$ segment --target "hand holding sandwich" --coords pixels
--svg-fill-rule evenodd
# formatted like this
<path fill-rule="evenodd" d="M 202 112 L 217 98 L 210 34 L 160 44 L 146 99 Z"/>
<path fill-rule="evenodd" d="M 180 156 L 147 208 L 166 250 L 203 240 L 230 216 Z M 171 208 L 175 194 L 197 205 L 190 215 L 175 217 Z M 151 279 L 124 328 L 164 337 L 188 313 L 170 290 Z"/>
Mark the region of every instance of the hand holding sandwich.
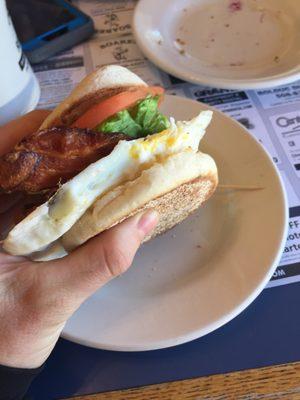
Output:
<path fill-rule="evenodd" d="M 0 364 L 9 366 L 25 368 L 34 368 L 39 366 L 47 359 L 57 340 L 66 321 L 87 297 L 110 280 L 124 272 L 130 265 L 137 249 L 144 238 L 155 227 L 157 220 L 157 214 L 151 211 L 136 215 L 91 240 L 68 256 L 62 259 L 41 264 L 30 261 L 22 257 L 17 257 L 0 253 Z M 0 128 L 0 154 L 5 153 L 25 136 L 36 130 L 48 113 L 47 111 L 35 111 L 7 125 Z"/>
<path fill-rule="evenodd" d="M 159 107 L 164 98 L 164 88 L 148 85 L 134 73 L 121 66 L 112 65 L 100 68 L 84 78 L 74 89 L 67 98 L 56 107 L 32 135 L 16 144 L 9 152 L 0 156 L 0 189 L 5 193 L 25 196 L 27 200 L 23 202 L 23 209 L 7 227 L 2 248 L 9 254 L 28 257 L 35 260 L 42 261 L 63 257 L 93 237 L 130 217 L 148 209 L 156 209 L 161 217 L 154 231 L 144 239 L 149 240 L 178 224 L 210 198 L 218 183 L 217 167 L 212 157 L 199 150 L 200 143 L 212 118 L 212 111 L 204 110 L 189 121 L 178 121 L 163 114 Z"/>
<path fill-rule="evenodd" d="M 0 135 L 0 189 L 3 195 L 16 199 L 21 196 L 21 209 L 14 208 L 13 218 L 1 223 L 4 253 L 0 254 L 0 294 L 4 298 L 0 303 L 0 363 L 21 367 L 36 367 L 44 361 L 52 350 L 67 319 L 89 295 L 108 281 L 128 269 L 140 244 L 174 227 L 209 199 L 218 184 L 217 167 L 212 157 L 200 151 L 199 146 L 212 117 L 212 110 L 203 110 L 190 121 L 177 121 L 162 114 L 158 107 L 163 100 L 164 89 L 149 86 L 136 75 L 124 67 L 112 65 L 100 68 L 89 75 L 50 113 L 39 111 L 24 117 L 2 128 Z M 8 216 L 7 205 L 1 208 L 4 215 Z M 34 264 L 30 259 L 45 262 Z"/>

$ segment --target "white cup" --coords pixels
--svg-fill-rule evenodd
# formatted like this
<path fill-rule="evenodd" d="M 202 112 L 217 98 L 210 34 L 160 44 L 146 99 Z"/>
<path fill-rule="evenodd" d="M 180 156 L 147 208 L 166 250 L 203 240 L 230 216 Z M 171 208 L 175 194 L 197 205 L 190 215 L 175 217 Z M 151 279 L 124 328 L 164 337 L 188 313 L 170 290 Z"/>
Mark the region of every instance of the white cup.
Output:
<path fill-rule="evenodd" d="M 4 124 L 12 119 L 24 114 L 35 108 L 39 100 L 40 94 L 40 88 L 38 82 L 26 57 L 22 51 L 21 46 L 16 35 L 12 22 L 7 10 L 5 0 L 0 0 L 0 125 Z"/>

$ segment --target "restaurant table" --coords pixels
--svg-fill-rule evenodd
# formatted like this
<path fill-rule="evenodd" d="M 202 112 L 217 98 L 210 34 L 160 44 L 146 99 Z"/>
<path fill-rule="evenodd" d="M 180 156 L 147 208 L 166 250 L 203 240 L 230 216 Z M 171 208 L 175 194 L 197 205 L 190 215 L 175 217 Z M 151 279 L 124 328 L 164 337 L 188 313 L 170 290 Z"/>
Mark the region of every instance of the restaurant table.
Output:
<path fill-rule="evenodd" d="M 180 400 L 205 399 L 215 400 L 220 399 L 286 399 L 295 400 L 300 398 L 300 389 L 299 385 L 300 363 L 292 363 L 278 366 L 249 370 L 228 374 L 224 374 L 207 377 L 185 380 L 133 389 L 76 397 L 77 400 L 131 400 L 158 399 L 165 400 L 176 399 Z"/>
<path fill-rule="evenodd" d="M 300 321 L 300 283 L 293 284 L 265 289 L 259 297 L 241 314 L 229 323 L 212 333 L 189 343 L 167 349 L 144 352 L 116 352 L 99 350 L 86 347 L 61 339 L 46 364 L 44 369 L 34 382 L 29 392 L 34 400 L 52 400 L 97 393 L 103 393 L 95 397 L 87 396 L 86 399 L 217 399 L 300 399 L 300 362 Z M 126 389 L 132 390 L 113 393 L 112 392 Z M 154 386 L 147 385 L 162 384 Z"/>
<path fill-rule="evenodd" d="M 221 328 L 197 340 L 171 348 L 144 352 L 111 352 L 87 347 L 60 339 L 41 373 L 32 384 L 28 394 L 34 400 L 49 400 L 70 398 L 123 400 L 186 399 L 208 400 L 235 399 L 300 399 L 300 282 L 266 289 L 244 312 Z M 192 85 L 187 88 L 184 82 L 155 70 L 151 64 L 145 69 L 146 62 L 135 45 L 131 30 L 131 20 L 134 7 L 129 0 L 124 2 L 124 10 L 118 2 L 104 0 L 99 2 L 81 1 L 85 12 L 93 8 L 93 15 L 98 33 L 96 39 L 92 41 L 89 49 L 76 48 L 73 54 L 67 54 L 64 59 L 60 58 L 49 60 L 46 64 L 34 66 L 43 90 L 44 98 L 40 106 L 53 106 L 52 101 L 59 98 L 59 89 L 64 94 L 76 80 L 87 74 L 84 65 L 91 68 L 99 64 L 115 62 L 128 66 L 143 77 L 147 70 L 147 82 L 156 84 L 157 76 L 167 80 L 174 87 L 166 86 L 171 94 L 184 95 L 217 107 L 222 111 L 231 112 L 229 108 L 221 108 L 237 101 L 244 102 L 242 108 L 248 109 L 254 114 L 243 114 L 238 121 L 253 129 L 255 124 L 272 132 L 271 118 L 280 110 L 289 115 L 298 110 L 298 103 L 292 101 L 297 98 L 299 89 L 295 86 L 277 96 L 289 96 L 289 103 L 281 104 L 283 97 L 277 99 L 275 94 L 264 93 L 259 96 L 242 91 L 232 93 L 223 89 L 214 89 L 215 92 L 202 92 Z M 59 81 L 59 69 L 70 67 L 69 74 L 63 73 Z M 295 217 L 300 216 L 299 205 L 294 203 Z M 53 71 L 54 84 L 47 74 L 47 70 Z M 292 271 L 299 268 L 299 263 L 288 267 Z M 286 154 L 280 152 L 280 158 L 286 159 Z M 103 38 L 101 47 L 95 42 Z M 280 107 L 273 104 L 275 100 L 280 103 Z M 114 30 L 119 33 L 114 37 Z M 98 9 L 100 3 L 103 10 Z M 44 95 L 49 92 L 51 96 Z"/>

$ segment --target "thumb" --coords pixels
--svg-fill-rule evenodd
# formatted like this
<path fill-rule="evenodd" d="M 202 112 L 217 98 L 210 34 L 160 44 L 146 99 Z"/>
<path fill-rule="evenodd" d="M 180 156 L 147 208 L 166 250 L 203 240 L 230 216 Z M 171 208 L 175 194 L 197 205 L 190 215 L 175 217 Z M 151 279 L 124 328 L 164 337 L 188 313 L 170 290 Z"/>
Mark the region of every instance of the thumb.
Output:
<path fill-rule="evenodd" d="M 62 287 L 75 302 L 80 304 L 84 299 L 113 278 L 121 274 L 127 270 L 131 264 L 138 248 L 145 237 L 153 230 L 157 223 L 158 219 L 158 214 L 154 211 L 150 210 L 144 213 L 138 214 L 130 218 L 92 239 L 66 257 L 50 265 L 48 271 L 52 276 L 56 282 L 56 287 Z"/>

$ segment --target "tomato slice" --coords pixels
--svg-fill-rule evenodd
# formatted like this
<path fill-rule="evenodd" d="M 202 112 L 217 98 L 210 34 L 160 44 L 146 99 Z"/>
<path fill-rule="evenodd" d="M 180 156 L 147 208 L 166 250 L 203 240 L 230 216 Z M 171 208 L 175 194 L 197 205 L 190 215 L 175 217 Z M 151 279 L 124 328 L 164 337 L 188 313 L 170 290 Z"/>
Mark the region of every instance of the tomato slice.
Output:
<path fill-rule="evenodd" d="M 149 94 L 152 96 L 158 95 L 162 97 L 164 90 L 163 88 L 155 86 L 150 87 L 140 87 L 135 90 L 131 91 L 122 92 L 109 98 L 102 101 L 100 103 L 93 106 L 74 122 L 71 126 L 79 128 L 87 128 L 92 129 L 108 118 L 112 116 L 120 111 L 128 108 L 132 106 L 139 100 L 143 99 Z"/>

